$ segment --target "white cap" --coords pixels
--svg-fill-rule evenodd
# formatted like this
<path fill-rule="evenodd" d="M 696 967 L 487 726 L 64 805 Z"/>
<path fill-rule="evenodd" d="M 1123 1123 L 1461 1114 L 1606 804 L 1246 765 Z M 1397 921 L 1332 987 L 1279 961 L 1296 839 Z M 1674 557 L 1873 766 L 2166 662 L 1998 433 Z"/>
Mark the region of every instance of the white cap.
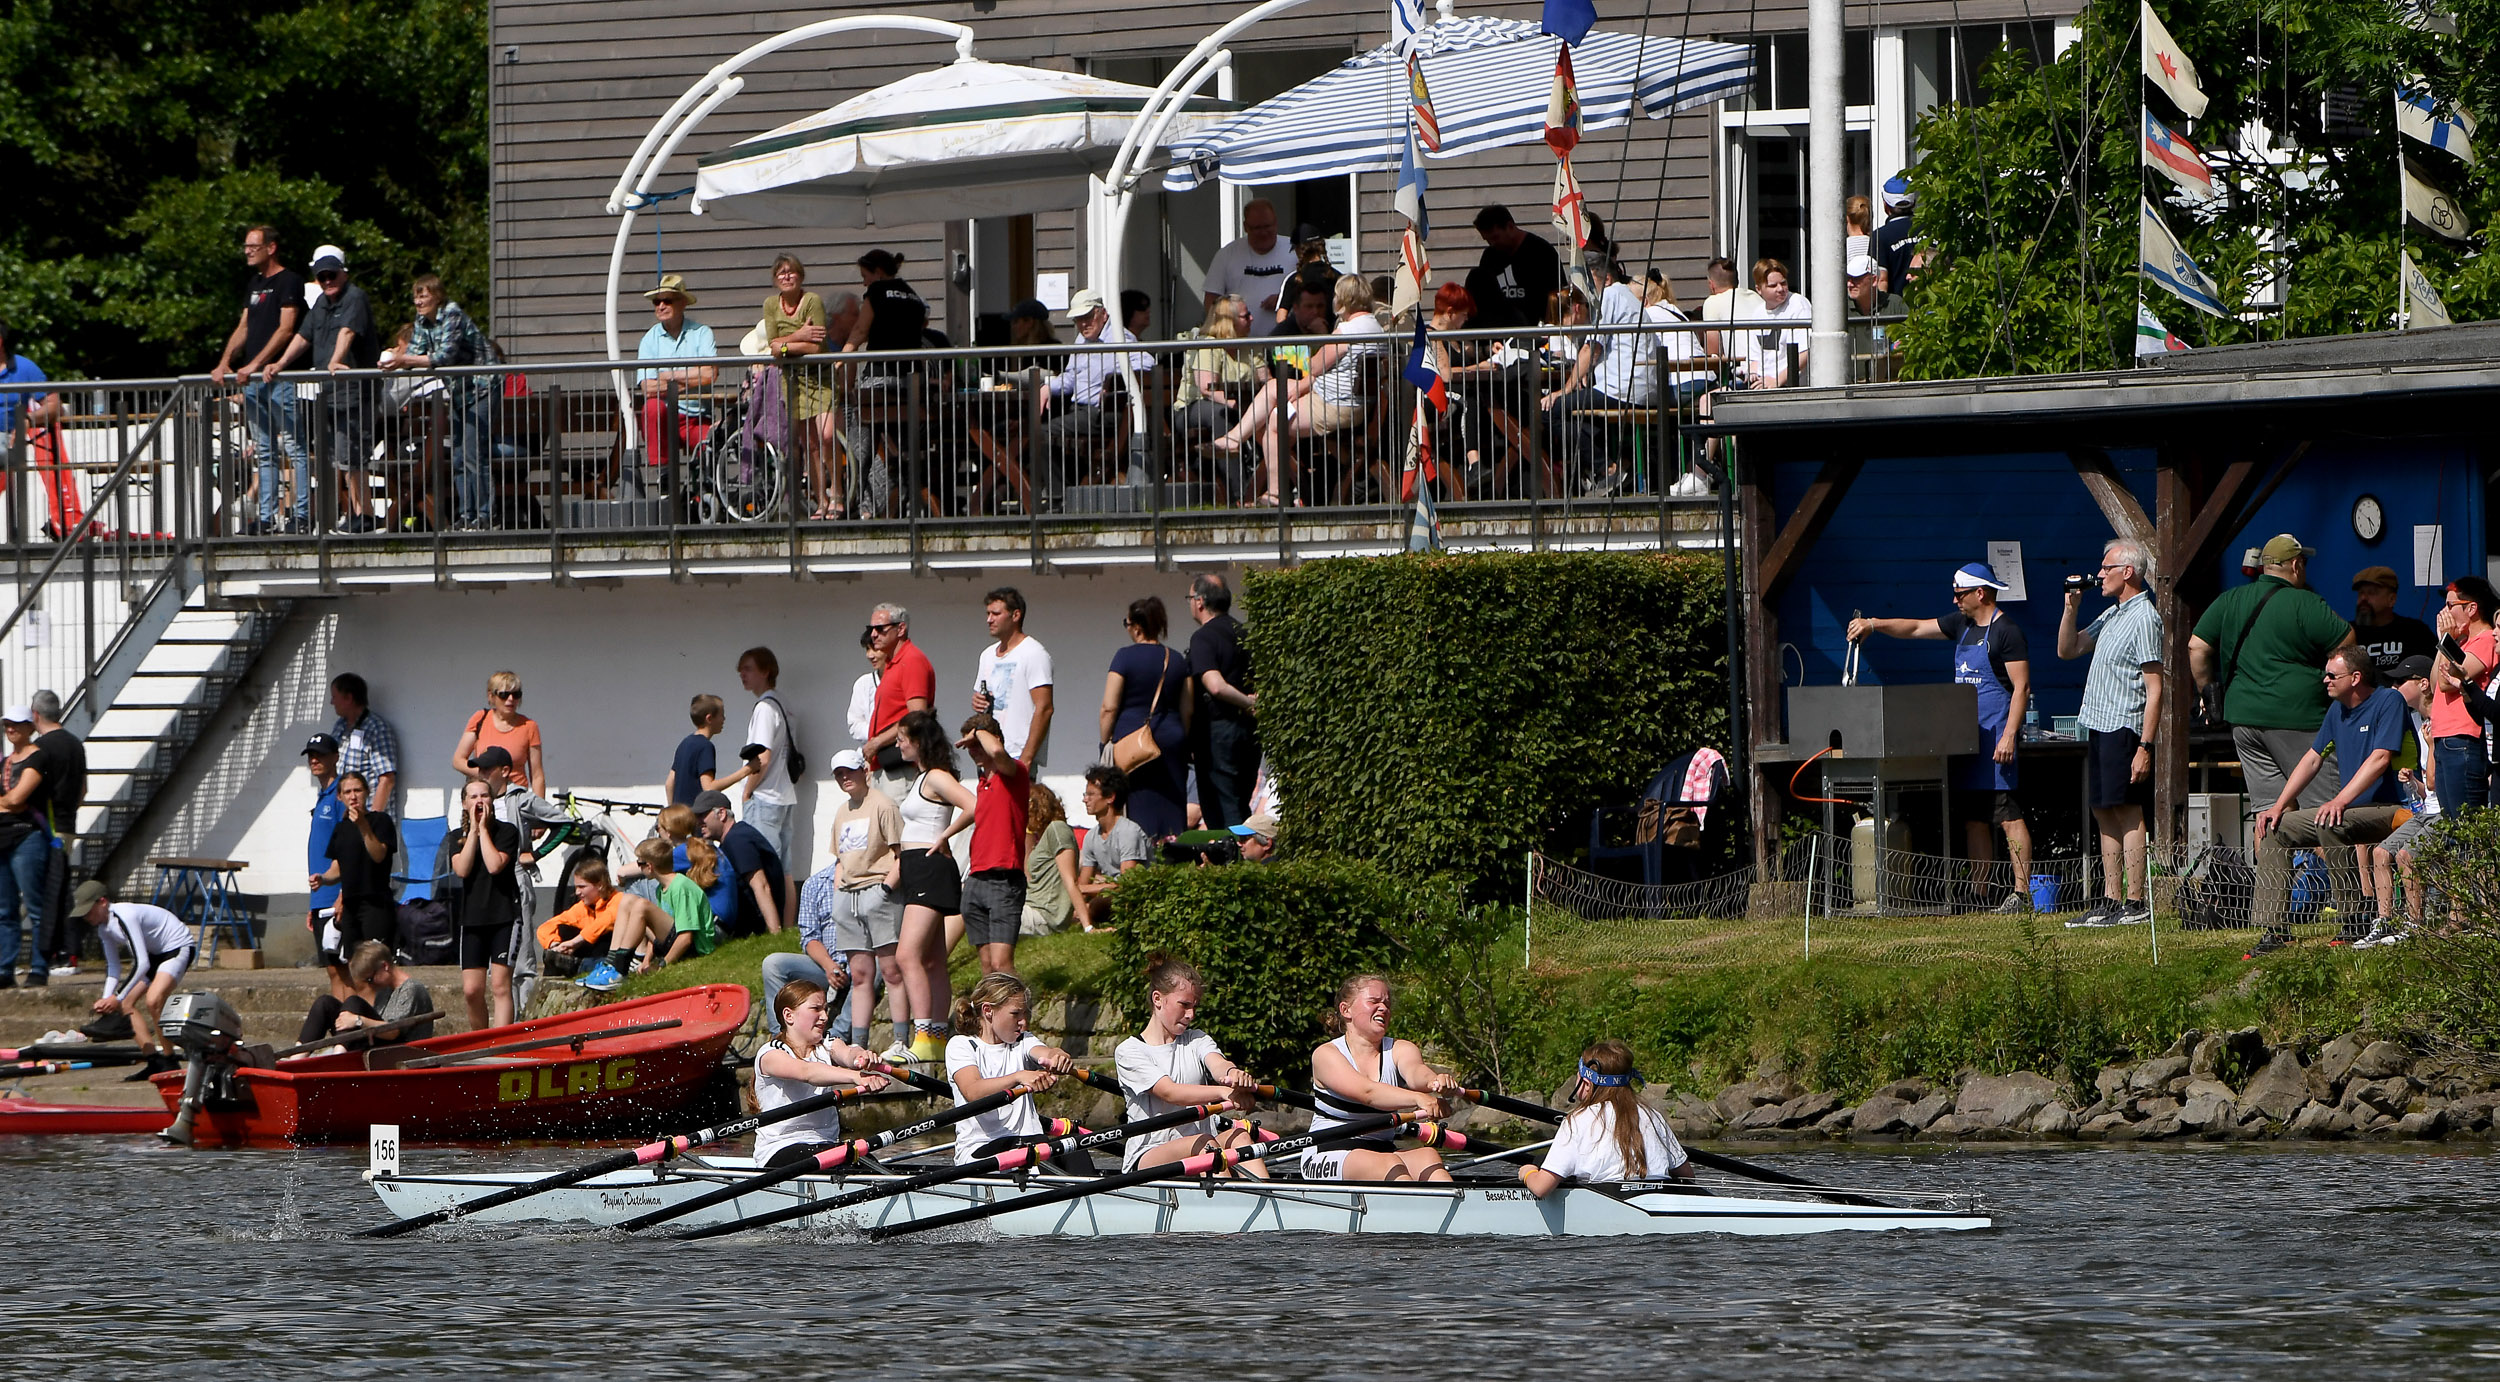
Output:
<path fill-rule="evenodd" d="M 9 723 L 32 724 L 33 720 L 31 709 L 26 703 L 17 703 L 6 706 L 5 711 L 0 711 L 0 719 Z"/>
<path fill-rule="evenodd" d="M 855 749 L 846 749 L 836 753 L 831 757 L 830 768 L 834 771 L 850 770 L 865 772 L 868 766 L 862 754 Z"/>
<path fill-rule="evenodd" d="M 1847 261 L 1846 276 L 1853 279 L 1869 276 L 1876 272 L 1878 267 L 1876 260 L 1869 256 L 1861 254 L 1852 257 Z"/>
<path fill-rule="evenodd" d="M 1105 300 L 1100 291 L 1089 288 L 1079 290 L 1072 294 L 1065 314 L 1068 321 L 1072 323 L 1079 321 L 1092 312 L 1105 306 Z"/>
<path fill-rule="evenodd" d="M 325 244 L 315 248 L 312 255 L 312 262 L 317 262 L 326 256 L 338 259 L 342 268 L 346 267 L 347 257 L 343 249 L 335 245 Z"/>

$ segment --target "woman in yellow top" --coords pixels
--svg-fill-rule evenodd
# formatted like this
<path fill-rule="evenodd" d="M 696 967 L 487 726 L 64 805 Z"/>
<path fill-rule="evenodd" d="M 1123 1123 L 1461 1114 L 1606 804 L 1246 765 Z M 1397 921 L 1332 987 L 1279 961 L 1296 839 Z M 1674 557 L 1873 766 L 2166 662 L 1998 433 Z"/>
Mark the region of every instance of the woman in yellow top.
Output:
<path fill-rule="evenodd" d="M 843 517 L 834 459 L 836 416 L 829 366 L 784 365 L 794 436 L 807 452 L 810 483 L 819 501 L 811 517 L 822 519 Z M 805 268 L 793 255 L 781 254 L 772 263 L 776 292 L 763 303 L 763 322 L 770 353 L 776 360 L 827 352 L 828 316 L 821 296 L 804 288 Z"/>
<path fill-rule="evenodd" d="M 1251 327 L 1251 309 L 1244 299 L 1237 295 L 1222 297 L 1210 305 L 1200 336 L 1213 343 L 1188 351 L 1175 401 L 1173 424 L 1180 451 L 1229 431 L 1240 415 L 1237 400 L 1248 396 L 1264 374 L 1257 356 L 1243 349 Z M 1217 465 L 1214 470 L 1225 495 L 1248 488 L 1247 467 Z"/>

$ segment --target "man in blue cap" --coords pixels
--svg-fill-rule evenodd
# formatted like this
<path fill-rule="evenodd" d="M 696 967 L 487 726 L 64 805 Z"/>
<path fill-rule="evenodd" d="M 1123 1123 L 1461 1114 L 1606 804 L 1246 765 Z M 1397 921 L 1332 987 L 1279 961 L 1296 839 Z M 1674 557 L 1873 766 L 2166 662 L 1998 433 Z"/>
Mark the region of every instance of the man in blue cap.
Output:
<path fill-rule="evenodd" d="M 1912 215 L 1916 200 L 1904 174 L 1896 174 L 1885 182 L 1881 191 L 1886 216 L 1873 233 L 1873 255 L 1884 274 L 1879 291 L 1899 294 L 1905 291 L 1915 246 Z"/>
<path fill-rule="evenodd" d="M 2019 786 L 2018 743 L 2031 692 L 2027 642 L 2019 627 L 1997 605 L 1996 592 L 2006 588 L 1985 563 L 1973 562 L 1960 567 L 1952 577 L 1953 612 L 1933 619 L 1852 619 L 1847 636 L 1853 643 L 1872 633 L 1898 638 L 1952 640 L 1954 681 L 1975 687 L 1982 753 L 1954 759 L 1953 801 L 1965 814 L 1969 856 L 1975 863 L 1973 882 L 1983 888 L 1994 859 L 1992 825 L 2004 828 L 2012 871 L 2013 889 L 1995 910 L 2015 913 L 2031 907 L 2027 888 L 2031 851 L 2027 820 L 2016 794 Z"/>

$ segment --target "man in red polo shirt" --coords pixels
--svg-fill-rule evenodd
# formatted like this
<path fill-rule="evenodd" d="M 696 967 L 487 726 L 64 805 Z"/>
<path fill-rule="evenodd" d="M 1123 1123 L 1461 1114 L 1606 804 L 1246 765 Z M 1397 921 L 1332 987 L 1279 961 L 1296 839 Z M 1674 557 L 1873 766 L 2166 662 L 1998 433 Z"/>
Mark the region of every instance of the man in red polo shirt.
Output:
<path fill-rule="evenodd" d="M 937 696 L 932 662 L 909 640 L 907 612 L 899 604 L 881 603 L 872 610 L 867 630 L 873 644 L 885 657 L 885 669 L 879 680 L 873 702 L 869 736 L 861 750 L 872 766 L 871 785 L 899 803 L 916 777 L 895 746 L 901 720 L 911 711 L 931 709 Z"/>
<path fill-rule="evenodd" d="M 1027 891 L 1026 853 L 1031 774 L 1019 759 L 1006 751 L 1000 723 L 988 713 L 977 713 L 964 722 L 957 746 L 966 749 L 980 773 L 968 873 L 962 894 L 966 938 L 974 944 L 983 975 L 1011 970 Z"/>

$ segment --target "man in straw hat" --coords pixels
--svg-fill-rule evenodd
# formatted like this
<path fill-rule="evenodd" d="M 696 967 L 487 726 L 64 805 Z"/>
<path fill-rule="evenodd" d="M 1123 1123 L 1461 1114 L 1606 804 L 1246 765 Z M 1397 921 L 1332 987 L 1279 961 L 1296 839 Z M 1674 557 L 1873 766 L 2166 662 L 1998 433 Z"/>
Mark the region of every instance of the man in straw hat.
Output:
<path fill-rule="evenodd" d="M 670 385 L 675 383 L 678 393 L 675 405 L 680 446 L 695 447 L 709 434 L 709 405 L 699 391 L 716 382 L 717 368 L 706 364 L 640 370 L 637 377 L 644 395 L 643 432 L 655 464 L 664 457 L 661 447 L 662 418 Z M 698 301 L 680 274 L 666 273 L 644 296 L 653 303 L 654 322 L 637 345 L 638 360 L 707 360 L 719 354 L 711 328 L 687 319 L 686 311 Z"/>

